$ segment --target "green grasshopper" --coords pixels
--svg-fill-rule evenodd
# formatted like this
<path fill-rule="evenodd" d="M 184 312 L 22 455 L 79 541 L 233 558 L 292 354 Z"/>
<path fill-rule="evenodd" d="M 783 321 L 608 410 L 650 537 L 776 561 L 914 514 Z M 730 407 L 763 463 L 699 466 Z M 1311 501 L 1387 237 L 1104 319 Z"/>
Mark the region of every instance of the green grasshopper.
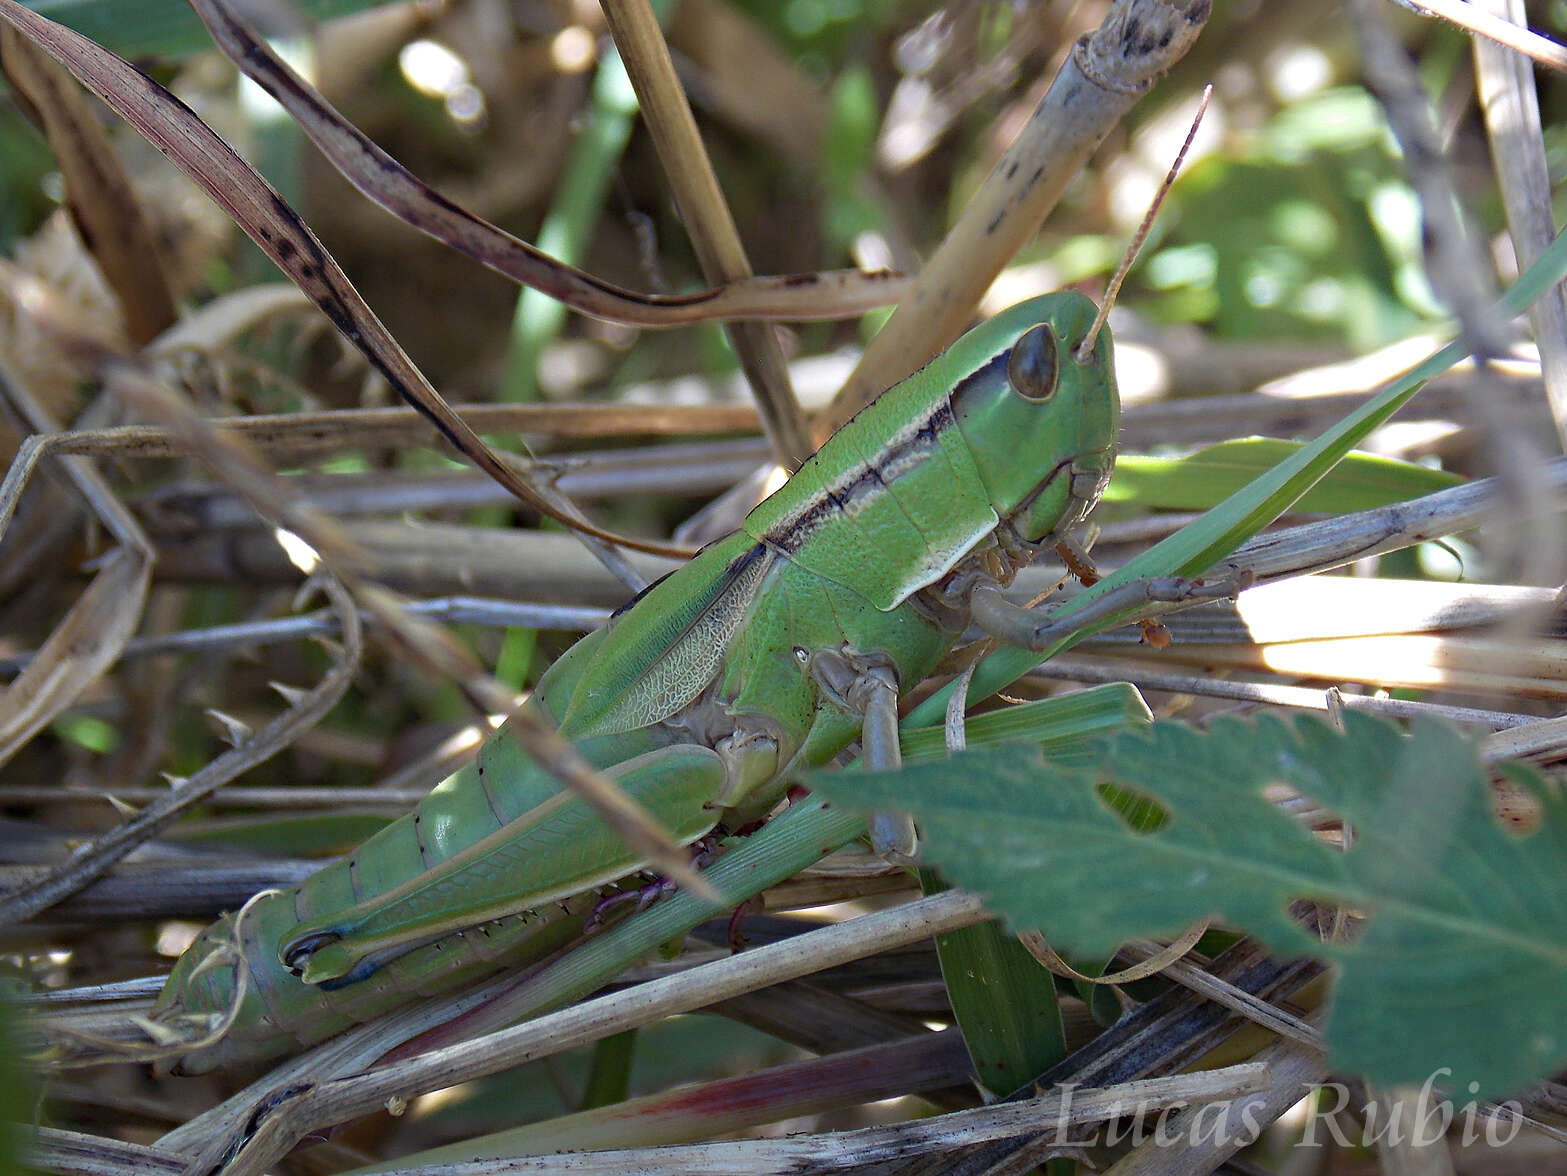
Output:
<path fill-rule="evenodd" d="M 857 739 L 873 767 L 898 763 L 897 698 L 932 672 L 972 621 L 1011 643 L 1035 644 L 1041 618 L 996 596 L 1019 569 L 1083 521 L 1111 477 L 1119 415 L 1109 335 L 1086 296 L 1064 291 L 1021 303 L 979 326 L 851 420 L 729 536 L 713 543 L 572 647 L 546 673 L 529 702 L 684 845 L 753 823 L 776 806 L 796 770 L 826 765 Z M 286 1053 L 403 1004 L 544 956 L 579 936 L 601 889 L 645 867 L 590 806 L 533 763 L 502 728 L 472 763 L 437 787 L 416 809 L 290 891 L 261 898 L 204 931 L 178 962 L 157 1003 L 154 1019 L 234 1012 L 228 1031 L 182 1058 L 185 1072 Z M 872 824 L 873 843 L 892 854 L 913 852 L 901 823 L 889 818 Z"/>

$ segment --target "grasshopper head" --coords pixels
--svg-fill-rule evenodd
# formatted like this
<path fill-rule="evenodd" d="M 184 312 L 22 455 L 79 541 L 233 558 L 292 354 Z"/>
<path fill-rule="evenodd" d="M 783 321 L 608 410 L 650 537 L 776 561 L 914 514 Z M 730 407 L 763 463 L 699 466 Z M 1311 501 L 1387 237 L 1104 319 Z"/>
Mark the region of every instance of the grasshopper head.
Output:
<path fill-rule="evenodd" d="M 948 354 L 949 363 L 961 364 L 966 376 L 951 368 L 953 412 L 996 511 L 1025 540 L 1036 543 L 1079 524 L 1097 502 L 1113 468 L 1120 407 L 1112 366 L 1112 344 L 1107 330 L 1099 331 L 1091 356 L 1080 362 L 1074 353 L 1094 321 L 1096 306 L 1085 296 L 1065 290 L 1013 306 L 968 334 Z"/>

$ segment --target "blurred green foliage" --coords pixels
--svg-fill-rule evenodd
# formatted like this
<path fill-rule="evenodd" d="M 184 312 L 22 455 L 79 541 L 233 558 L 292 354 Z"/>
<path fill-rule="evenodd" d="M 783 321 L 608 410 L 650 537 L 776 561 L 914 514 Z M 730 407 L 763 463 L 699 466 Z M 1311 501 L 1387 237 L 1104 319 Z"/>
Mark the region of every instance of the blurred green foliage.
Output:
<path fill-rule="evenodd" d="M 861 192 L 860 181 L 873 155 L 882 106 L 871 73 L 862 66 L 850 66 L 837 78 L 830 91 L 829 119 L 822 154 L 822 183 L 828 197 L 823 213 L 825 235 L 831 244 L 845 250 L 860 232 L 882 228 L 883 209 Z"/>
<path fill-rule="evenodd" d="M 1147 259 L 1140 282 L 1152 294 L 1143 309 L 1167 321 L 1199 321 L 1220 337 L 1256 340 L 1273 336 L 1345 341 L 1355 347 L 1370 347 L 1399 336 L 1441 314 L 1424 280 L 1419 249 L 1419 217 L 1414 195 L 1401 176 L 1400 161 L 1375 99 L 1359 86 L 1331 88 L 1284 109 L 1240 150 L 1208 157 L 1194 164 L 1178 182 L 1173 199 L 1175 227 Z"/>
<path fill-rule="evenodd" d="M 185 0 L 22 0 L 25 6 L 84 35 L 128 59 L 182 56 L 207 50 L 211 45 L 203 24 Z M 307 24 L 352 14 L 383 4 L 386 0 L 290 0 L 290 4 L 253 10 L 270 14 L 276 26 L 267 32 L 290 33 Z"/>
<path fill-rule="evenodd" d="M 16 239 L 33 231 L 56 204 L 44 190 L 44 179 L 53 169 L 53 159 L 42 136 L 9 104 L 0 110 L 0 249 L 9 253 Z"/>
<path fill-rule="evenodd" d="M 851 53 L 863 47 L 866 39 L 885 29 L 899 28 L 923 14 L 910 11 L 911 6 L 897 0 L 769 0 L 739 0 L 735 6 L 770 30 L 782 45 L 795 54 L 803 67 L 819 77 L 828 76 L 837 70 Z"/>

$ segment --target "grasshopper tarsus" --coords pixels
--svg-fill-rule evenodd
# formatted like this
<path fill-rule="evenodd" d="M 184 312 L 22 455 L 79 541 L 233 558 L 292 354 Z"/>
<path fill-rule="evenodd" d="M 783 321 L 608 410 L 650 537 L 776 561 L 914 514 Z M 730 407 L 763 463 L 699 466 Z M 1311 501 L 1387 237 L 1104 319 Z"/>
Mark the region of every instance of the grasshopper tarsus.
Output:
<path fill-rule="evenodd" d="M 739 905 L 731 912 L 726 925 L 726 942 L 732 954 L 737 954 L 745 950 L 748 945 L 742 930 L 743 919 L 748 915 L 762 913 L 765 909 L 765 903 L 759 895 L 747 900 Z"/>

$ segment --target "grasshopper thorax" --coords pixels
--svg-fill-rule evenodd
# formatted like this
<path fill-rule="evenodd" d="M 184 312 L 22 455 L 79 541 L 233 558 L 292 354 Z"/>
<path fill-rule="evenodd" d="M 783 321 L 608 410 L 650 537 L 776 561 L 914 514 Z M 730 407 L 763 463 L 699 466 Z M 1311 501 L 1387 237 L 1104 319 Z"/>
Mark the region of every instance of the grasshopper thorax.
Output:
<path fill-rule="evenodd" d="M 954 384 L 951 400 L 953 413 L 997 515 L 1025 542 L 1038 543 L 1078 525 L 1098 501 L 1113 467 L 1120 404 L 1112 367 L 1112 346 L 1108 331 L 1100 331 L 1087 358 L 1079 361 L 1075 353 L 1092 325 L 1097 310 L 1089 298 L 1066 290 L 1011 307 L 965 337 L 949 355 L 971 373 Z"/>

